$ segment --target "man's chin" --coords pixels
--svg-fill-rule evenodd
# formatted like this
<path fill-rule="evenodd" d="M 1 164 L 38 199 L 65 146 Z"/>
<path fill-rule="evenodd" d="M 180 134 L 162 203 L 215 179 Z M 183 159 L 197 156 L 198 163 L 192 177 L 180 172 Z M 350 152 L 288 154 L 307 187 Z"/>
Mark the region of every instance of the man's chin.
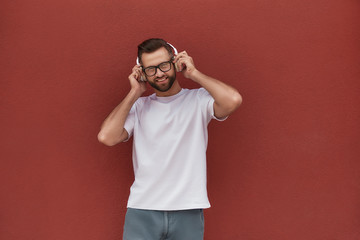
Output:
<path fill-rule="evenodd" d="M 169 84 L 165 86 L 162 86 L 156 85 L 155 89 L 156 89 L 161 92 L 167 92 L 171 87 Z"/>

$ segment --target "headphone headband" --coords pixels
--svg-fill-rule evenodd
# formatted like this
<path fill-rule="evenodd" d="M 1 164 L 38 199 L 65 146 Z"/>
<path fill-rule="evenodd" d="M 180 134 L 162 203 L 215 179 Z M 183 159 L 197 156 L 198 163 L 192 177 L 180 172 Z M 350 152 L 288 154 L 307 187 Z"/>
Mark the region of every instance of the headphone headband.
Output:
<path fill-rule="evenodd" d="M 177 49 L 171 44 L 167 42 L 167 43 L 173 50 L 175 55 L 179 54 L 178 53 Z M 136 60 L 137 65 L 141 65 L 140 64 L 138 56 Z"/>

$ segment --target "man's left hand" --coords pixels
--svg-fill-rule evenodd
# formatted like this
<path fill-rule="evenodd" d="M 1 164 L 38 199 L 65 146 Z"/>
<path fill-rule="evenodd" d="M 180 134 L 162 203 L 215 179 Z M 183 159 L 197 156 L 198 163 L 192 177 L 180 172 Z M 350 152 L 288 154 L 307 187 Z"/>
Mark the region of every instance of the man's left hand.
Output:
<path fill-rule="evenodd" d="M 198 70 L 195 67 L 193 59 L 188 55 L 186 51 L 183 51 L 178 54 L 173 61 L 179 71 L 183 73 L 184 77 L 192 79 L 191 78 L 192 74 Z"/>

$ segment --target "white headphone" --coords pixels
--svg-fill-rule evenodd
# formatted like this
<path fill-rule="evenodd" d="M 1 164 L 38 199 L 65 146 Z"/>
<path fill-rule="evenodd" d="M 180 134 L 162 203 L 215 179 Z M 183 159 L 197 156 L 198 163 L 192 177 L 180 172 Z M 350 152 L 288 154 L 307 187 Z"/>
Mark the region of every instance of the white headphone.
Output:
<path fill-rule="evenodd" d="M 172 45 L 170 43 L 166 43 L 173 49 L 175 55 L 179 54 L 178 53 L 177 49 Z M 137 56 L 136 63 L 138 65 L 140 65 L 139 59 Z"/>

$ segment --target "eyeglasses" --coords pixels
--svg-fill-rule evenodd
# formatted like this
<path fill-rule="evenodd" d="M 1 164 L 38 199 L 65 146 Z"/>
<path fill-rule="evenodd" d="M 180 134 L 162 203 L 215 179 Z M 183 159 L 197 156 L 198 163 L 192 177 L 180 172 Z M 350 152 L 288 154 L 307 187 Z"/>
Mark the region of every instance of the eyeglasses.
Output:
<path fill-rule="evenodd" d="M 150 66 L 145 68 L 144 67 L 142 71 L 148 76 L 150 77 L 155 75 L 157 71 L 157 69 L 159 69 L 163 72 L 166 72 L 170 70 L 171 68 L 172 61 L 171 60 L 169 61 L 160 63 L 159 65 L 155 66 Z"/>

